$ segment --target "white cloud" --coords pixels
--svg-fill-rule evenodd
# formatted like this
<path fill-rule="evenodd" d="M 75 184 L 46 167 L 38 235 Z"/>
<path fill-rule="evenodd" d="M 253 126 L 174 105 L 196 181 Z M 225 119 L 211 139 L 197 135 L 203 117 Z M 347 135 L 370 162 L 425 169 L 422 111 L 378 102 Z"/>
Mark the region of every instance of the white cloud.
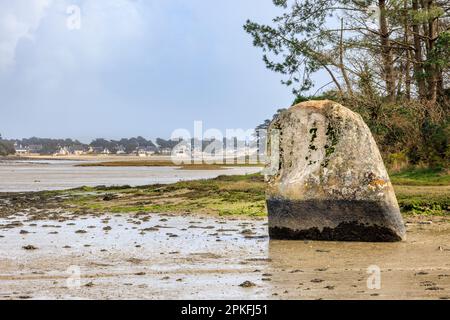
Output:
<path fill-rule="evenodd" d="M 260 22 L 261 16 L 269 19 L 273 14 L 271 1 L 249 0 L 209 1 L 199 0 L 0 0 L 0 131 L 9 137 L 44 136 L 68 136 L 77 137 L 143 135 L 147 133 L 164 136 L 172 131 L 172 127 L 186 127 L 192 120 L 203 119 L 208 127 L 222 128 L 226 123 L 245 128 L 247 123 L 255 123 L 272 113 L 274 106 L 282 107 L 291 101 L 290 91 L 279 84 L 279 76 L 265 70 L 260 51 L 252 47 L 251 40 L 241 27 L 249 16 Z M 82 28 L 73 30 L 67 27 L 69 5 L 79 5 Z M 236 112 L 242 112 L 237 120 Z"/>
<path fill-rule="evenodd" d="M 11 69 L 21 63 L 18 59 L 20 42 L 26 40 L 31 40 L 30 48 L 34 51 L 26 55 L 27 57 L 34 56 L 41 60 L 46 61 L 52 60 L 56 64 L 66 65 L 74 61 L 100 66 L 104 62 L 108 63 L 109 58 L 123 48 L 123 42 L 138 41 L 142 36 L 145 22 L 142 16 L 141 7 L 141 1 L 133 0 L 116 0 L 100 1 L 84 0 L 80 1 L 68 0 L 55 1 L 51 0 L 0 0 L 0 72 Z M 67 8 L 74 3 L 81 8 L 81 30 L 69 30 L 66 20 L 70 18 L 67 12 Z"/>
<path fill-rule="evenodd" d="M 14 65 L 16 48 L 19 41 L 25 37 L 32 37 L 34 31 L 38 28 L 46 9 L 50 4 L 51 0 L 17 0 L 13 1 L 3 0 L 0 3 L 1 10 L 0 13 L 0 71 L 4 70 Z"/>

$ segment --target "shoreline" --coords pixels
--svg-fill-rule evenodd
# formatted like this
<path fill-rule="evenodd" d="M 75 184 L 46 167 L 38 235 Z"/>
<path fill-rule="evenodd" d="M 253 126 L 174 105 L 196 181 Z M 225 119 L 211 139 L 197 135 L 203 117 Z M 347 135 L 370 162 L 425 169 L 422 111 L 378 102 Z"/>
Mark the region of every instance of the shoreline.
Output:
<path fill-rule="evenodd" d="M 113 213 L 130 214 L 142 212 L 161 213 L 197 213 L 209 215 L 228 216 L 255 216 L 262 217 L 266 216 L 266 201 L 265 192 L 266 186 L 262 175 L 257 173 L 244 175 L 222 175 L 212 179 L 186 180 L 168 184 L 159 184 L 136 186 L 111 186 L 81 187 L 63 190 L 40 191 L 30 192 L 0 192 L 0 212 L 13 213 L 21 210 L 36 211 L 43 213 L 47 207 L 70 211 L 97 214 Z M 425 180 L 424 185 L 394 185 L 399 205 L 403 216 L 419 215 L 430 216 L 450 216 L 450 185 L 439 185 L 433 186 L 427 185 Z"/>

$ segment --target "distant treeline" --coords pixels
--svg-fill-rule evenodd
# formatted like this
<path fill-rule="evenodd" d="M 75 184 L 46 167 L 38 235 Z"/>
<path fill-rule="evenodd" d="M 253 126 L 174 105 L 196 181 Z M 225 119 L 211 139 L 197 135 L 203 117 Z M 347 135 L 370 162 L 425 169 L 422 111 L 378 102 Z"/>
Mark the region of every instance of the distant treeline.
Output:
<path fill-rule="evenodd" d="M 182 139 L 169 140 L 158 138 L 154 142 L 146 139 L 140 136 L 131 138 L 123 138 L 119 140 L 110 140 L 102 138 L 97 138 L 88 144 L 83 143 L 77 140 L 69 139 L 55 139 L 32 137 L 33 138 L 20 139 L 2 140 L 0 134 L 0 155 L 5 155 L 17 153 L 33 153 L 47 155 L 63 152 L 68 154 L 81 153 L 87 153 L 128 154 L 132 154 L 140 152 L 163 153 L 168 153 L 179 144 Z M 210 145 L 221 140 L 211 139 L 204 139 L 202 142 L 197 139 L 190 139 L 190 143 L 184 144 L 193 149 L 198 146 L 204 151 Z M 234 146 L 242 145 L 242 140 L 239 144 L 237 138 L 225 139 L 222 140 L 222 146 Z"/>
<path fill-rule="evenodd" d="M 8 141 L 3 140 L 1 134 L 0 135 L 0 156 L 4 156 L 9 154 L 13 154 L 15 153 L 14 144 Z"/>
<path fill-rule="evenodd" d="M 121 153 L 125 153 L 129 154 L 137 152 L 141 150 L 157 152 L 162 149 L 171 148 L 176 145 L 178 141 L 167 140 L 160 138 L 157 139 L 157 145 L 151 141 L 140 136 L 131 138 L 123 138 L 119 140 L 110 140 L 102 138 L 94 139 L 91 143 L 87 144 L 81 142 L 77 140 L 69 139 L 54 139 L 33 137 L 31 138 L 20 139 L 2 140 L 0 134 L 0 155 L 14 154 L 17 151 L 26 151 L 30 153 L 49 154 L 53 154 L 58 152 L 62 149 L 72 152 L 78 151 L 85 152 L 101 153 L 106 151 L 112 154 Z"/>

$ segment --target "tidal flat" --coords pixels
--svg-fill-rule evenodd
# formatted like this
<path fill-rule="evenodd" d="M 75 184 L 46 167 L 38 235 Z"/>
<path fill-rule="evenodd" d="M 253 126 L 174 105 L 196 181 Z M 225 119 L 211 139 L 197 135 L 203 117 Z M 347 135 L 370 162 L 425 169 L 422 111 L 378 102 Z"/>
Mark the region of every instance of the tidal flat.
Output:
<path fill-rule="evenodd" d="M 391 175 L 407 228 L 407 240 L 399 243 L 368 243 L 297 241 L 275 241 L 268 238 L 265 202 L 265 184 L 260 174 L 235 175 L 166 184 L 138 186 L 103 186 L 54 191 L 0 193 L 0 299 L 184 299 L 223 299 L 450 299 L 450 247 L 449 186 L 441 182 L 446 179 L 444 173 L 435 171 L 419 178 L 405 177 L 405 173 Z M 381 285 L 379 289 L 369 287 L 370 271 L 375 266 L 380 269 Z M 399 176 L 409 181 L 404 184 L 399 184 Z"/>
<path fill-rule="evenodd" d="M 450 299 L 450 219 L 443 217 L 422 218 L 412 217 L 406 219 L 408 237 L 406 241 L 397 243 L 370 243 L 295 241 L 269 241 L 265 217 L 244 218 L 218 217 L 190 214 L 158 214 L 146 213 L 124 214 L 72 214 L 54 208 L 46 218 L 29 216 L 26 210 L 0 219 L 0 299 L 420 299 Z M 380 271 L 381 287 L 370 287 L 370 272 L 376 266 Z"/>

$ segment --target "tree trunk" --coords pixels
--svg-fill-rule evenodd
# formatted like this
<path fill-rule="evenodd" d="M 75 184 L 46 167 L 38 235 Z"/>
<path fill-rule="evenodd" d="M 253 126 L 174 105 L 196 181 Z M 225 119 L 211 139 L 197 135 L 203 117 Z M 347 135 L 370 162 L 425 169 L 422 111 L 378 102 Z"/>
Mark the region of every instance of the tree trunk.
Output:
<path fill-rule="evenodd" d="M 404 70 L 405 76 L 405 97 L 408 101 L 411 100 L 411 62 L 412 58 L 410 49 L 407 49 L 405 53 L 406 54 L 406 58 Z M 405 17 L 404 34 L 404 43 L 408 45 L 410 40 L 410 28 L 409 21 L 407 17 Z M 406 0 L 404 3 L 404 9 L 405 13 L 406 13 L 408 9 L 408 4 Z"/>
<path fill-rule="evenodd" d="M 414 77 L 417 83 L 419 99 L 424 101 L 426 98 L 426 85 L 424 77 L 423 63 L 422 56 L 422 45 L 420 35 L 420 29 L 419 22 L 413 21 L 412 27 L 413 31 L 414 51 Z M 412 0 L 412 8 L 415 13 L 417 13 L 419 9 L 419 4 L 418 0 Z"/>
<path fill-rule="evenodd" d="M 437 26 L 438 20 L 434 17 L 429 17 L 428 22 L 427 31 L 428 29 L 428 43 L 427 47 L 428 51 L 427 53 L 429 61 L 427 71 L 429 81 L 428 88 L 428 101 L 433 104 L 437 102 L 438 72 L 438 68 L 436 64 L 432 61 L 430 61 L 438 34 Z M 426 4 L 426 9 L 429 10 L 433 7 L 434 0 L 428 0 Z"/>
<path fill-rule="evenodd" d="M 380 13 L 380 27 L 379 25 L 383 65 L 383 72 L 386 85 L 387 97 L 390 102 L 395 101 L 395 77 L 394 72 L 392 52 L 390 40 L 389 35 L 389 30 L 387 16 L 386 0 L 379 0 L 378 2 Z"/>
<path fill-rule="evenodd" d="M 346 85 L 348 93 L 351 97 L 353 95 L 352 86 L 348 76 L 347 71 L 345 68 L 344 59 L 343 35 L 344 24 L 343 19 L 344 18 L 341 18 L 341 29 L 340 36 L 339 53 L 340 57 L 339 58 L 339 66 L 341 70 L 342 75 Z"/>

